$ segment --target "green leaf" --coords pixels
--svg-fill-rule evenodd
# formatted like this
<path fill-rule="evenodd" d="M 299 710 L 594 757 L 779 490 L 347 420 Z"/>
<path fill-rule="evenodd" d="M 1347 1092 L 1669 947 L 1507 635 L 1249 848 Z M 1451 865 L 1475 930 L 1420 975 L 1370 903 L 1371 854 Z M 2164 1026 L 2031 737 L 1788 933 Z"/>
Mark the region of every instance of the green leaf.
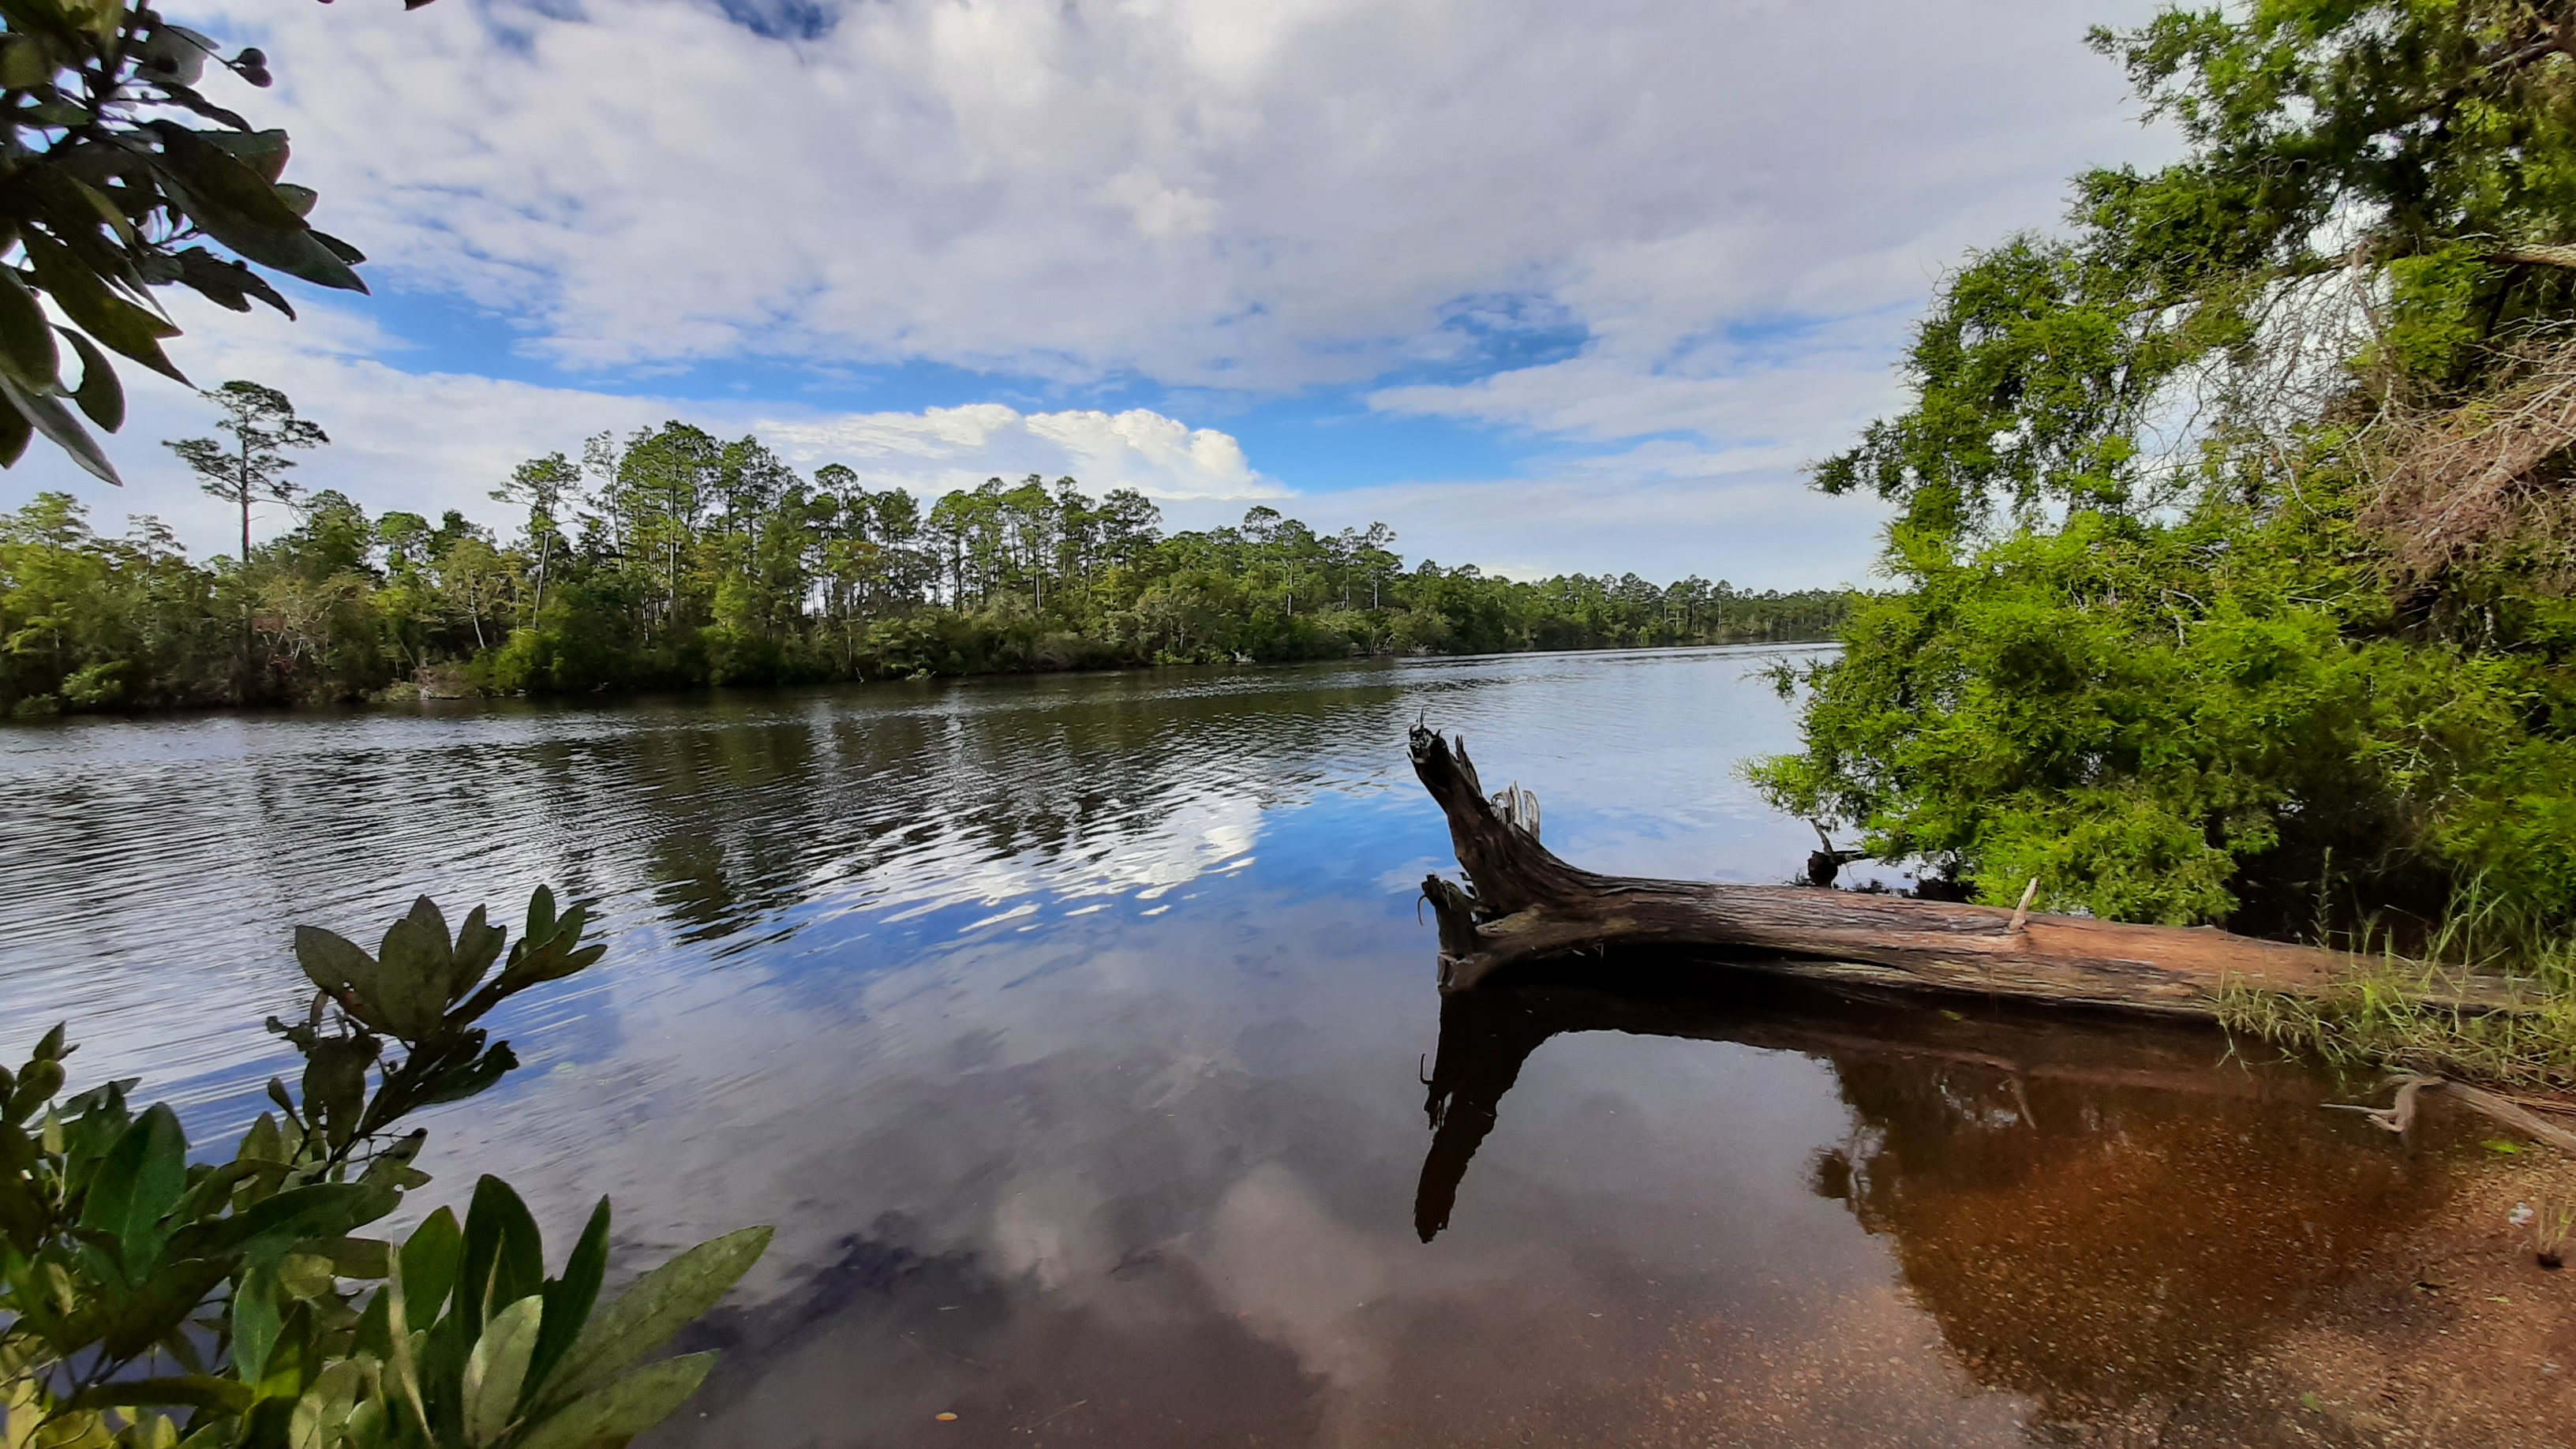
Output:
<path fill-rule="evenodd" d="M 206 143 L 223 151 L 248 167 L 274 186 L 282 175 L 292 151 L 289 134 L 278 128 L 263 131 L 241 131 L 219 130 L 193 133 Z"/>
<path fill-rule="evenodd" d="M 458 1313 L 470 1338 L 498 1307 L 541 1290 L 544 1283 L 542 1241 L 538 1227 L 523 1201 L 502 1179 L 487 1174 L 478 1180 L 465 1223 L 463 1265 L 458 1302 Z"/>
<path fill-rule="evenodd" d="M 346 1147 L 357 1129 L 365 1100 L 367 1072 L 377 1063 L 381 1049 L 378 1039 L 363 1032 L 355 1035 L 323 1037 L 313 1042 L 303 1082 L 305 1107 L 311 1118 L 323 1126 L 326 1138 L 335 1152 Z"/>
<path fill-rule="evenodd" d="M 232 1370 L 244 1384 L 258 1385 L 266 1372 L 268 1358 L 280 1338 L 283 1324 L 276 1271 L 277 1259 L 283 1256 L 283 1244 L 277 1244 L 275 1253 L 251 1255 L 230 1299 L 228 1318 L 232 1336 Z"/>
<path fill-rule="evenodd" d="M 286 1442 L 288 1449 L 333 1449 L 340 1445 L 366 1442 L 346 1430 L 361 1397 L 368 1387 L 368 1364 L 345 1360 L 329 1364 L 301 1397 L 290 1419 Z"/>
<path fill-rule="evenodd" d="M 377 955 L 381 967 L 374 1001 L 394 1032 L 410 1042 L 434 1035 L 443 1024 L 448 1000 L 448 985 L 456 965 L 455 954 L 443 916 L 427 896 L 416 899 L 411 911 L 388 929 Z"/>
<path fill-rule="evenodd" d="M 47 83 L 56 71 L 40 42 L 29 36 L 13 35 L 0 42 L 0 87 L 23 90 Z"/>
<path fill-rule="evenodd" d="M 197 1259 L 182 1259 L 159 1264 L 142 1285 L 130 1293 L 108 1295 L 103 1304 L 108 1309 L 100 1346 L 112 1360 L 136 1355 L 177 1331 L 228 1274 L 228 1264 Z"/>
<path fill-rule="evenodd" d="M 285 1162 L 289 1159 L 282 1135 L 273 1116 L 264 1110 L 244 1136 L 237 1151 L 236 1160 L 246 1162 Z"/>
<path fill-rule="evenodd" d="M 764 1226 L 742 1229 L 691 1249 L 637 1280 L 605 1308 L 594 1313 L 549 1381 L 544 1398 L 559 1403 L 589 1392 L 667 1340 L 714 1305 L 764 1252 L 775 1230 Z"/>
<path fill-rule="evenodd" d="M 671 1415 L 698 1387 L 717 1358 L 713 1352 L 681 1356 L 647 1366 L 548 1415 L 521 1439 L 517 1449 L 592 1449 L 621 1444 Z"/>
<path fill-rule="evenodd" d="M 40 1056 L 28 1064 L 8 1094 L 5 1117 L 12 1124 L 23 1122 L 59 1091 L 64 1079 L 64 1070 L 59 1061 Z"/>
<path fill-rule="evenodd" d="M 201 246 L 182 249 L 175 258 L 180 268 L 179 281 L 217 304 L 239 312 L 250 312 L 252 299 L 260 300 L 291 320 L 296 314 L 289 301 L 263 278 L 242 263 L 218 257 Z"/>
<path fill-rule="evenodd" d="M 417 1105 L 424 1107 L 466 1099 L 482 1092 L 519 1064 L 518 1060 L 506 1041 L 494 1044 L 481 1058 L 442 1073 L 424 1088 Z"/>
<path fill-rule="evenodd" d="M 310 979 L 325 992 L 335 994 L 372 985 L 379 968 L 374 958 L 354 943 L 326 929 L 310 926 L 297 926 L 292 943 L 297 960 Z"/>
<path fill-rule="evenodd" d="M 25 286 L 13 268 L 0 266 L 0 371 L 19 384 L 22 389 L 35 394 L 49 393 L 56 387 L 59 362 L 52 329 L 33 293 Z"/>
<path fill-rule="evenodd" d="M 542 1330 L 529 1364 L 526 1392 L 531 1399 L 543 1392 L 557 1365 L 563 1361 L 590 1316 L 604 1277 L 611 1225 L 611 1204 L 603 1195 L 567 1261 L 561 1278 L 548 1281 L 543 1291 L 546 1307 Z"/>
<path fill-rule="evenodd" d="M 73 397 L 80 410 L 103 431 L 112 433 L 120 430 L 125 414 L 125 400 L 120 381 L 103 354 L 85 337 L 68 329 L 60 329 L 73 346 L 82 363 L 82 377 Z"/>
<path fill-rule="evenodd" d="M 256 1240 L 274 1240 L 280 1249 L 303 1238 L 339 1236 L 374 1194 L 366 1185 L 346 1183 L 320 1183 L 289 1189 L 262 1200 L 246 1210 L 216 1220 L 186 1225 L 170 1236 L 171 1249 L 185 1256 L 215 1258 L 240 1250 Z"/>
<path fill-rule="evenodd" d="M 201 134 L 166 120 L 146 123 L 164 144 L 154 166 L 173 202 L 206 233 L 246 259 L 284 271 L 318 285 L 363 293 L 367 289 L 347 262 L 315 237 L 308 225 L 276 191 L 271 180 Z"/>
<path fill-rule="evenodd" d="M 32 424 L 13 407 L 0 406 L 0 467 L 13 467 L 23 457 L 34 435 Z"/>
<path fill-rule="evenodd" d="M 507 934 L 505 929 L 488 925 L 484 907 L 477 906 L 458 930 L 446 992 L 447 1002 L 452 1003 L 462 998 L 477 985 L 499 955 Z"/>
<path fill-rule="evenodd" d="M 329 1259 L 338 1276 L 356 1279 L 379 1280 L 386 1278 L 390 1271 L 391 1244 L 379 1239 L 342 1236 L 306 1240 L 297 1245 L 298 1250 L 318 1254 Z"/>
<path fill-rule="evenodd" d="M 108 1234 L 117 1241 L 128 1281 L 138 1282 L 160 1254 L 165 1238 L 161 1221 L 178 1202 L 185 1188 L 185 1138 L 175 1113 L 166 1104 L 156 1103 L 122 1133 L 110 1148 L 89 1188 L 81 1219 L 82 1225 Z"/>
<path fill-rule="evenodd" d="M 160 340 L 179 335 L 179 329 L 157 315 L 114 294 L 89 267 L 64 246 L 36 230 L 28 229 L 20 235 L 39 283 L 71 319 L 98 342 L 185 385 L 188 380 L 165 355 Z"/>
<path fill-rule="evenodd" d="M 121 486 L 121 479 L 102 450 L 77 419 L 54 396 L 30 392 L 0 368 L 0 395 L 33 429 L 63 449 L 75 462 L 101 480 Z"/>
<path fill-rule="evenodd" d="M 180 1376 L 124 1380 L 93 1386 L 71 1397 L 65 1407 L 88 1409 L 140 1406 L 178 1406 L 198 1408 L 221 1413 L 237 1413 L 251 1404 L 252 1392 L 248 1386 L 232 1380 L 205 1375 Z"/>
<path fill-rule="evenodd" d="M 333 1291 L 336 1286 L 336 1274 L 331 1260 L 323 1256 L 299 1250 L 290 1250 L 280 1260 L 276 1271 L 279 1289 L 289 1298 L 311 1300 Z"/>
<path fill-rule="evenodd" d="M 516 1412 L 532 1352 L 540 1337 L 544 1301 L 541 1295 L 532 1295 L 513 1301 L 495 1315 L 470 1352 L 462 1376 L 462 1406 L 464 1429 L 468 1443 L 479 1445 L 497 1441 L 516 1420 Z"/>
<path fill-rule="evenodd" d="M 462 1259 L 464 1236 L 451 1209 L 442 1206 L 416 1228 L 399 1255 L 403 1276 L 408 1286 L 407 1301 L 424 1326 L 434 1320 L 455 1284 Z"/>

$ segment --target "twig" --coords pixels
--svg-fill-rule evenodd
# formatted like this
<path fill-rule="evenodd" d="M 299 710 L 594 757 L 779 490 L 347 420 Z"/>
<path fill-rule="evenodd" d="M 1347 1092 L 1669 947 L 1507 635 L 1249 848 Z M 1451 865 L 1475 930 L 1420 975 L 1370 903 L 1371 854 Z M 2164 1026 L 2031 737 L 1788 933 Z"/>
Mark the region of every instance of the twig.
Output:
<path fill-rule="evenodd" d="M 2017 935 L 2026 931 L 2029 910 L 2035 899 L 2040 879 L 2034 875 L 2029 880 L 2008 925 L 2007 933 Z"/>
<path fill-rule="evenodd" d="M 1076 1401 L 1060 1408 L 1041 1419 L 1016 1431 L 1023 1433 L 1032 1433 L 1038 1428 L 1070 1410 L 1084 1406 L 1088 1399 Z"/>
<path fill-rule="evenodd" d="M 2423 1091 L 2446 1088 L 2466 1106 L 2530 1138 L 2576 1156 L 2576 1133 L 2545 1121 L 2508 1098 L 2471 1085 L 2423 1075 L 2410 1075 L 2399 1080 L 2395 1099 L 2389 1108 L 2380 1109 L 2354 1104 L 2325 1104 L 2336 1108 L 2362 1111 L 2374 1124 L 2401 1135 L 2411 1129 L 2418 1111 L 2418 1098 Z"/>

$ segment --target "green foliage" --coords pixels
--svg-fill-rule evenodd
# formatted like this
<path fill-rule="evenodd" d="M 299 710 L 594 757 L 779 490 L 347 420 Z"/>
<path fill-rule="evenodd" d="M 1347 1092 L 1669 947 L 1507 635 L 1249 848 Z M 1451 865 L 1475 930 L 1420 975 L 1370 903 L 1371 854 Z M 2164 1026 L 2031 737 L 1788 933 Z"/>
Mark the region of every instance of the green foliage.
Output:
<path fill-rule="evenodd" d="M 0 466 L 14 465 L 37 434 L 110 483 L 118 476 L 87 427 L 116 432 L 126 409 L 110 351 L 184 383 L 161 344 L 178 333 L 152 292 L 176 284 L 237 312 L 260 301 L 291 317 L 293 308 L 252 263 L 325 287 L 365 291 L 352 267 L 363 259 L 355 248 L 310 226 L 315 193 L 281 180 L 290 150 L 283 131 L 261 130 L 199 89 L 209 65 L 257 88 L 272 84 L 265 55 L 251 48 L 226 58 L 214 39 L 166 20 L 150 6 L 112 0 L 12 0 L 0 9 L 0 117 L 6 125 L 6 163 L 0 163 Z M 38 297 L 51 301 L 69 325 L 49 321 Z"/>
<path fill-rule="evenodd" d="M 2135 33 L 2095 35 L 2191 144 L 2185 160 L 2152 175 L 2101 171 L 2079 179 L 2069 230 L 1973 255 L 1942 289 L 1907 358 L 1916 401 L 1814 473 L 1828 492 L 1868 488 L 1898 506 L 1884 565 L 1905 586 L 1854 611 L 1840 659 L 1780 682 L 1803 705 L 1805 748 L 1750 772 L 1777 805 L 1861 830 L 1874 854 L 1921 860 L 1985 901 L 2010 905 L 2034 876 L 2049 907 L 2131 919 L 2349 933 L 2444 919 L 2469 880 L 2508 916 L 2529 951 L 2576 925 L 2576 678 L 2569 666 L 2576 557 L 2555 501 L 2570 475 L 2569 434 L 2516 420 L 2576 318 L 2576 63 L 2556 13 L 2512 0 L 2268 0 L 2232 11 L 2169 10 Z M 2477 546 L 2426 541 L 2481 517 Z"/>
<path fill-rule="evenodd" d="M 489 1042 L 476 1021 L 509 996 L 589 967 L 605 948 L 582 944 L 584 910 L 557 913 L 550 891 L 537 890 L 515 945 L 477 908 L 455 932 L 426 897 L 388 930 L 375 954 L 320 928 L 299 928 L 295 953 L 318 991 L 305 1021 L 268 1023 L 305 1058 L 300 1094 L 273 1079 L 274 1113 L 262 1113 L 227 1163 L 191 1163 L 179 1119 L 166 1104 L 131 1111 L 128 1079 L 59 1100 L 69 1048 L 57 1026 L 16 1073 L 0 1072 L 0 1398 L 9 1446 L 284 1445 L 307 1449 L 575 1449 L 620 1445 L 676 1408 L 708 1371 L 709 1353 L 637 1365 L 720 1298 L 762 1253 L 771 1230 L 749 1228 L 687 1251 L 601 1305 L 611 1217 L 603 1199 L 558 1275 L 549 1278 L 535 1220 L 507 1183 L 482 1177 L 462 1223 L 441 1207 L 400 1243 L 356 1235 L 429 1179 L 413 1166 L 426 1132 L 393 1133 L 409 1112 L 481 1093 L 516 1063 L 506 1042 Z"/>
<path fill-rule="evenodd" d="M 528 509 L 519 539 L 506 544 L 455 512 L 438 523 L 400 511 L 371 520 L 346 497 L 326 490 L 299 501 L 300 526 L 248 552 L 246 564 L 210 571 L 91 534 L 76 503 L 47 494 L 0 526 L 0 710 L 41 698 L 57 711 L 278 698 L 354 698 L 408 683 L 428 693 L 551 693 L 1251 660 L 1282 661 L 1392 652 L 1472 652 L 1822 638 L 1850 603 L 1842 591 L 1750 592 L 1692 577 L 1661 588 L 1633 575 L 1520 582 L 1400 558 L 1384 525 L 1327 536 L 1260 506 L 1238 527 L 1164 535 L 1154 503 L 1129 489 L 1093 499 L 1068 478 L 957 490 L 926 509 L 901 489 L 872 492 L 837 464 L 803 478 L 752 437 L 725 442 L 675 422 L 625 439 L 592 438 L 578 468 L 562 453 L 524 463 L 495 493 Z M 193 610 L 156 633 L 128 623 L 147 571 L 164 588 L 185 582 Z M 282 438 L 292 405 L 276 399 L 262 426 Z M 220 464 L 257 453 L 246 438 Z"/>

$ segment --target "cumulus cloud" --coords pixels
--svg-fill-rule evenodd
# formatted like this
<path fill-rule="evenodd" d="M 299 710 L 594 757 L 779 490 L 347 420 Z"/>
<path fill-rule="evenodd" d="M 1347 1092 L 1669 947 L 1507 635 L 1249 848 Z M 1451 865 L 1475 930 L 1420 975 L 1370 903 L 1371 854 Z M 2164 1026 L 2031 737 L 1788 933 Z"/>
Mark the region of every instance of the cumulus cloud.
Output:
<path fill-rule="evenodd" d="M 1462 297 L 1529 295 L 1560 303 L 1614 355 L 1643 364 L 1726 322 L 1765 315 L 1841 316 L 1912 300 L 1959 246 L 2051 218 L 2069 168 L 2139 150 L 2112 67 L 2082 54 L 2083 17 L 2049 0 L 1929 0 L 1915 5 L 1629 0 L 1597 6 L 1208 0 L 825 0 L 803 32 L 765 34 L 698 0 L 456 0 L 418 12 L 210 0 L 210 28 L 267 40 L 282 86 L 258 107 L 307 139 L 297 173 L 326 197 L 320 219 L 378 256 L 378 275 L 472 298 L 524 323 L 529 349 L 572 363 L 615 366 L 755 353 L 874 363 L 920 359 L 1026 375 L 1082 379 L 1131 374 L 1177 385 L 1268 388 L 1366 381 L 1424 351 Z"/>
<path fill-rule="evenodd" d="M 214 318 L 202 376 L 255 376 L 287 388 L 341 440 L 305 473 L 362 497 L 488 510 L 481 491 L 521 456 L 674 415 L 771 436 L 804 465 L 845 460 L 876 484 L 941 489 L 1027 471 L 1145 489 L 1193 524 L 1286 489 L 1331 491 L 1331 472 L 1275 479 L 1199 412 L 1302 390 L 1507 433 L 1532 461 L 1488 483 L 1384 489 L 1302 505 L 1317 523 L 1402 511 L 1412 541 L 1507 569 L 1582 567 L 1697 550 L 1692 528 L 1762 541 L 1764 565 L 1840 574 L 1868 552 L 1874 514 L 1798 496 L 1796 470 L 1897 399 L 1889 364 L 1934 277 L 1967 247 L 2056 219 L 2069 171 L 2160 154 L 2171 141 L 2135 126 L 2115 68 L 2082 50 L 2082 23 L 2139 19 L 2151 0 L 2103 0 L 2078 16 L 2050 0 L 1410 3 L 1335 0 L 452 0 L 424 9 L 177 0 L 191 24 L 272 53 L 279 89 L 217 96 L 300 138 L 293 177 L 322 191 L 318 222 L 369 251 L 376 282 L 502 321 L 539 383 L 427 370 L 350 308 L 325 307 L 290 335 L 257 319 Z M 652 375 L 731 362 L 955 368 L 942 408 L 846 416 L 786 402 L 689 405 L 649 396 Z M 138 480 L 126 502 L 172 513 L 192 538 L 221 538 L 221 520 L 146 442 L 121 447 Z M 198 405 L 142 384 L 129 439 L 201 430 Z M 1083 405 L 1103 383 L 1154 405 L 1112 414 Z"/>
<path fill-rule="evenodd" d="M 309 489 L 337 488 L 373 511 L 402 508 L 434 515 L 450 507 L 487 521 L 501 516 L 487 492 L 524 459 L 559 450 L 578 456 L 583 437 L 683 420 L 728 437 L 755 433 L 806 472 L 835 461 L 852 467 L 871 488 L 902 487 L 930 497 L 995 476 L 1074 476 L 1093 492 L 1129 486 L 1170 505 L 1180 517 L 1199 519 L 1286 491 L 1253 468 L 1235 438 L 1145 410 L 1027 412 L 993 403 L 907 412 L 825 412 L 747 400 L 710 403 L 398 368 L 405 347 L 355 312 L 310 308 L 300 325 L 269 317 L 207 317 L 205 307 L 180 311 L 188 335 L 172 347 L 175 360 L 199 379 L 255 377 L 285 391 L 333 436 L 331 447 L 299 456 L 295 480 Z M 126 375 L 133 411 L 114 449 L 128 486 L 104 489 L 56 456 L 38 453 L 18 469 L 0 503 L 23 488 L 60 487 L 84 496 L 104 517 L 93 521 L 113 532 L 118 512 L 152 513 L 168 521 L 193 551 L 230 551 L 237 520 L 208 496 L 156 440 L 208 433 L 217 414 L 191 392 L 136 369 Z M 273 508 L 254 531 L 265 537 L 290 521 Z"/>
<path fill-rule="evenodd" d="M 1726 457 L 1682 443 L 1660 441 L 1518 478 L 1363 488 L 1314 499 L 1310 521 L 1334 528 L 1349 520 L 1376 519 L 1392 525 L 1405 556 L 1527 579 L 1568 572 L 1644 575 L 1660 585 L 1693 574 L 1753 589 L 1869 584 L 1878 531 L 1887 512 L 1873 500 L 1822 497 L 1763 469 L 1730 473 Z"/>

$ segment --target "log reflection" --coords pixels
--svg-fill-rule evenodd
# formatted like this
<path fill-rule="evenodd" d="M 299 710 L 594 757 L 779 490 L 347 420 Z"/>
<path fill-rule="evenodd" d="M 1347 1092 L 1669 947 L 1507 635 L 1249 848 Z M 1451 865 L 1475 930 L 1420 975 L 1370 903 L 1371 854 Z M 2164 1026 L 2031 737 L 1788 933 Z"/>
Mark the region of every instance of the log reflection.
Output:
<path fill-rule="evenodd" d="M 2428 1216 L 2450 1192 L 2451 1173 L 2339 1115 L 2318 1111 L 2324 1083 L 2284 1065 L 2231 1060 L 2215 1032 L 2117 1019 L 2038 1019 L 1976 1010 L 1953 1015 L 1923 1001 L 1827 995 L 1750 973 L 1684 996 L 1658 985 L 1649 962 L 1634 991 L 1537 984 L 1463 991 L 1446 999 L 1426 1105 L 1434 1136 L 1415 1200 L 1416 1229 L 1426 1243 L 1449 1224 L 1471 1161 L 1531 1053 L 1559 1033 L 1605 1031 L 1722 1041 L 1805 1054 L 1831 1067 L 1851 1116 L 1844 1141 L 1818 1145 L 1811 1190 L 1845 1204 L 1863 1231 L 1886 1239 L 1905 1283 L 1971 1377 L 2072 1415 L 2180 1387 L 2217 1363 L 2273 1341 L 2343 1285 L 2370 1246 Z"/>

